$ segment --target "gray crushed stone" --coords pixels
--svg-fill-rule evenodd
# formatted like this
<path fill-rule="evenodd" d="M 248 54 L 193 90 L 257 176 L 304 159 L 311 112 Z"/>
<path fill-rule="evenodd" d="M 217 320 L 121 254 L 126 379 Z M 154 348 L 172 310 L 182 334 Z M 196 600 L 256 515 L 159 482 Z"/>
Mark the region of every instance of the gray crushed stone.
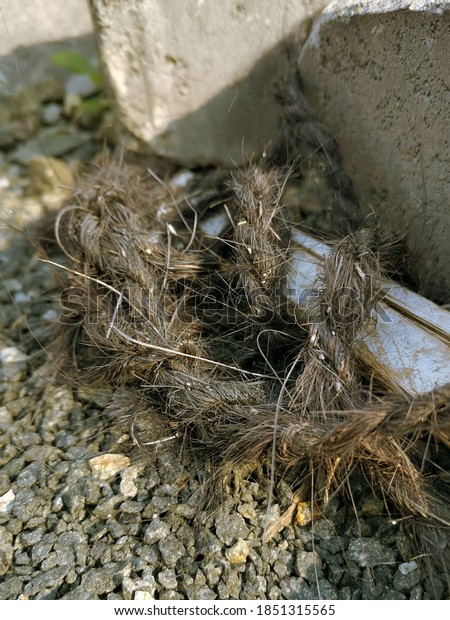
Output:
<path fill-rule="evenodd" d="M 52 299 L 57 293 L 50 267 L 39 261 L 27 237 L 14 230 L 43 217 L 47 208 L 39 199 L 28 196 L 26 169 L 20 166 L 46 146 L 46 151 L 73 164 L 74 151 L 88 141 L 92 148 L 92 136 L 62 115 L 64 85 L 47 78 L 38 97 L 32 90 L 25 93 L 33 105 L 30 114 L 36 123 L 50 124 L 31 135 L 11 111 L 6 125 L 0 132 L 0 163 L 1 197 L 7 225 L 0 227 L 0 425 L 0 599 L 220 600 L 383 599 L 413 599 L 441 598 L 448 595 L 445 583 L 426 571 L 400 525 L 386 515 L 381 501 L 373 496 L 362 480 L 355 481 L 355 509 L 349 500 L 332 498 L 325 515 L 302 527 L 290 523 L 267 543 L 261 543 L 268 496 L 268 475 L 259 473 L 238 482 L 236 496 L 225 490 L 215 513 L 196 520 L 199 478 L 191 466 L 181 462 L 177 451 L 159 454 L 154 461 L 146 461 L 124 436 L 114 433 L 102 411 L 113 396 L 109 388 L 73 388 L 56 378 L 46 355 L 55 316 Z M 278 518 L 293 502 L 292 488 L 286 481 L 278 481 L 269 519 Z M 73 80 L 65 89 L 84 97 L 87 86 Z M 106 455 L 116 455 L 107 468 Z"/>

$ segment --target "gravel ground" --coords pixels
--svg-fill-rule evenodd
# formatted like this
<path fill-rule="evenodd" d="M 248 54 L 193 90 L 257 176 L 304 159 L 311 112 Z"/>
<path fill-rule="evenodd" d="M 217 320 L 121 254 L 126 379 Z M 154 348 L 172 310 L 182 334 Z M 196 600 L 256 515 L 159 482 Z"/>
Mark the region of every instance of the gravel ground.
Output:
<path fill-rule="evenodd" d="M 332 498 L 325 514 L 309 519 L 306 506 L 266 544 L 261 543 L 268 496 L 268 477 L 266 468 L 236 478 L 223 495 L 215 512 L 196 520 L 201 474 L 190 464 L 183 463 L 175 448 L 148 461 L 132 446 L 128 436 L 115 434 L 103 409 L 115 396 L 107 387 L 90 390 L 72 387 L 56 376 L 46 350 L 51 341 L 51 327 L 57 317 L 53 306 L 57 291 L 50 267 L 39 260 L 34 246 L 21 230 L 56 207 L 66 196 L 42 160 L 30 160 L 44 151 L 56 159 L 59 175 L 69 186 L 72 173 L 97 150 L 108 124 L 83 117 L 66 103 L 74 88 L 48 80 L 48 93 L 43 97 L 43 84 L 27 91 L 28 120 L 15 118 L 8 100 L 2 100 L 2 114 L 8 119 L 0 135 L 0 183 L 2 218 L 7 224 L 0 229 L 1 302 L 0 339 L 0 599 L 189 599 L 193 600 L 232 599 L 412 599 L 441 598 L 447 595 L 444 585 L 421 565 L 401 524 L 387 514 L 381 501 L 372 496 L 362 479 L 352 479 L 352 498 Z M 293 505 L 293 495 L 287 482 L 279 479 L 269 517 L 274 521 Z"/>

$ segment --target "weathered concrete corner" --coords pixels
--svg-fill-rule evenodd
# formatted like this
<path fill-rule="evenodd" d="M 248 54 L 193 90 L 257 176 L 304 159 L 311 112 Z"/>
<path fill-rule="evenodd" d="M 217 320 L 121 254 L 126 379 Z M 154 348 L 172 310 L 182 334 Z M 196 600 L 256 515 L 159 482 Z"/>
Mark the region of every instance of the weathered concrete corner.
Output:
<path fill-rule="evenodd" d="M 114 92 L 123 123 L 134 135 L 150 145 L 157 154 L 191 165 L 240 163 L 253 153 L 259 154 L 273 137 L 277 124 L 277 110 L 270 100 L 269 92 L 277 66 L 280 45 L 291 32 L 298 32 L 306 18 L 325 6 L 327 0 L 223 0 L 219 2 L 200 0 L 174 0 L 167 2 L 152 0 L 123 0 L 119 2 L 91 0 L 101 55 Z"/>
<path fill-rule="evenodd" d="M 413 255 L 412 266 L 420 280 L 421 292 L 438 301 L 450 301 L 450 180 L 449 173 L 450 155 L 449 142 L 450 82 L 449 61 L 450 2 L 369 0 L 365 2 L 332 2 L 315 25 L 299 61 L 307 96 L 319 117 L 337 138 L 343 153 L 344 166 L 354 181 L 355 190 L 365 211 L 375 210 L 393 230 L 406 235 L 407 243 Z"/>

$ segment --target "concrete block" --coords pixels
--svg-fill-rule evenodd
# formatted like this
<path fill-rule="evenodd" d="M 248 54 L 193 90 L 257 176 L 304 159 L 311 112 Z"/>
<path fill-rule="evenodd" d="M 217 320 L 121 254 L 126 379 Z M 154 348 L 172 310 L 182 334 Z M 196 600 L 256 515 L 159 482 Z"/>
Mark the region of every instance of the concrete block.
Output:
<path fill-rule="evenodd" d="M 404 234 L 412 254 L 412 267 L 419 279 L 421 292 L 438 302 L 450 302 L 450 165 L 450 64 L 450 2 L 368 0 L 364 2 L 341 1 L 330 4 L 316 23 L 300 57 L 299 63 L 307 98 L 320 119 L 338 140 L 343 154 L 344 168 L 353 179 L 357 195 L 365 212 L 375 211 L 393 230 Z"/>
<path fill-rule="evenodd" d="M 12 0 L 1 0 L 0 5 L 0 93 L 11 92 L 24 83 L 37 80 L 45 73 L 53 72 L 50 60 L 53 53 L 70 49 L 78 50 L 89 58 L 96 54 L 92 32 L 93 26 L 87 0 Z"/>
<path fill-rule="evenodd" d="M 160 0 L 122 0 L 118 2 L 91 0 L 100 52 L 116 98 L 121 119 L 128 130 L 148 144 L 155 153 L 191 165 L 240 163 L 246 159 L 244 154 L 260 153 L 273 137 L 277 124 L 277 112 L 268 95 L 283 40 L 292 32 L 298 32 L 306 18 L 325 6 L 326 0 L 175 0 L 164 2 Z"/>

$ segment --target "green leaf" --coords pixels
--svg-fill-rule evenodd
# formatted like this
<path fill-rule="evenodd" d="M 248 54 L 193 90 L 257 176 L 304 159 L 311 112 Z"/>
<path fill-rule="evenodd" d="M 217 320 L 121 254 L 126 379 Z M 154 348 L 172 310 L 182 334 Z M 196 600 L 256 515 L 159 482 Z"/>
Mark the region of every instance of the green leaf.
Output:
<path fill-rule="evenodd" d="M 76 51 L 67 51 L 53 54 L 51 58 L 53 64 L 57 66 L 63 67 L 74 73 L 88 75 L 92 78 L 92 74 L 96 73 L 86 58 Z"/>
<path fill-rule="evenodd" d="M 97 97 L 88 99 L 81 102 L 77 110 L 81 113 L 94 113 L 103 111 L 109 107 L 108 101 L 102 98 Z"/>
<path fill-rule="evenodd" d="M 100 71 L 96 70 L 90 70 L 92 71 L 88 74 L 94 84 L 99 88 L 102 88 L 104 85 L 104 79 L 103 75 Z"/>

